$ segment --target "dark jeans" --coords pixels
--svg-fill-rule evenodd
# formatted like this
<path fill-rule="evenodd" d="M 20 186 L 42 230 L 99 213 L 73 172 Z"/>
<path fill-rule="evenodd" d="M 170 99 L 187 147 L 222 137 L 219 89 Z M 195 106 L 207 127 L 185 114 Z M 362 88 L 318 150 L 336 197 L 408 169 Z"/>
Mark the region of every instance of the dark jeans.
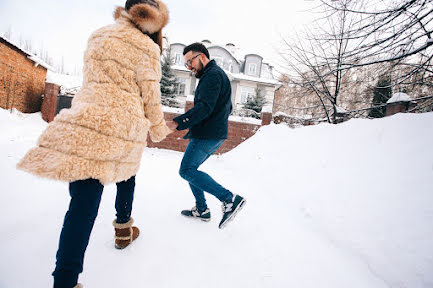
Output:
<path fill-rule="evenodd" d="M 56 256 L 56 268 L 52 275 L 54 276 L 54 288 L 72 288 L 77 284 L 78 276 L 83 270 L 83 263 L 85 251 L 87 247 L 92 229 L 97 215 L 104 186 L 97 179 L 87 179 L 69 183 L 69 188 L 71 199 L 68 211 L 65 216 L 62 230 L 60 235 L 59 246 Z M 135 176 L 125 181 L 117 183 L 117 191 L 115 207 L 117 212 L 117 217 L 116 222 L 121 223 L 129 222 L 131 213 L 135 183 Z"/>
<path fill-rule="evenodd" d="M 194 138 L 190 140 L 183 157 L 179 173 L 181 177 L 188 181 L 193 194 L 196 200 L 196 207 L 201 212 L 207 209 L 206 198 L 205 200 L 204 191 L 205 191 L 213 195 L 221 201 L 224 202 L 230 202 L 233 196 L 231 192 L 219 184 L 206 173 L 198 170 L 199 166 L 207 160 L 211 155 L 217 151 L 224 141 L 224 139 L 198 139 Z"/>

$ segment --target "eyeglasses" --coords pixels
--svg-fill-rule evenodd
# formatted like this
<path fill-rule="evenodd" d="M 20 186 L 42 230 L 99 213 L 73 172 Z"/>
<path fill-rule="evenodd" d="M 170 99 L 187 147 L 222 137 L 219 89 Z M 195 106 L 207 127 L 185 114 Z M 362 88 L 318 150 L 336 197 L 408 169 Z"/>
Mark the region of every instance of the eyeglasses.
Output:
<path fill-rule="evenodd" d="M 197 57 L 203 53 L 200 53 L 196 55 L 190 59 L 185 62 L 185 67 L 187 68 L 191 67 L 192 61 Z"/>

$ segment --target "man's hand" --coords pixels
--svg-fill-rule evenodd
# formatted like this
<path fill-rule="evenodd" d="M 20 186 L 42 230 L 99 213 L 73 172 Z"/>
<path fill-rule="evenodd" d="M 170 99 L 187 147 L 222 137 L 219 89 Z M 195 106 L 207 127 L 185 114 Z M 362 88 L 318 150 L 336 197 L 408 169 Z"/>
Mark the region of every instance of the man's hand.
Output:
<path fill-rule="evenodd" d="M 178 126 L 178 123 L 177 122 L 172 120 L 168 120 L 167 122 L 166 120 L 166 124 L 169 129 L 173 131 L 175 131 Z"/>

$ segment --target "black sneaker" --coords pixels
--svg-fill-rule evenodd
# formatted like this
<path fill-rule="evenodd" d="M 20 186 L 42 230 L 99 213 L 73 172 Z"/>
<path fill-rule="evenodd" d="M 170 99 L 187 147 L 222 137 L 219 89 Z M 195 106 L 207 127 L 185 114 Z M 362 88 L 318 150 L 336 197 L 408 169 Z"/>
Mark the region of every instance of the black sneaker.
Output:
<path fill-rule="evenodd" d="M 246 203 L 246 199 L 240 196 L 235 194 L 233 197 L 232 202 L 223 202 L 222 209 L 223 212 L 223 216 L 219 226 L 220 229 L 224 228 L 227 223 L 232 220 L 235 216 L 242 208 L 245 204 Z"/>
<path fill-rule="evenodd" d="M 185 210 L 181 211 L 181 214 L 187 217 L 191 217 L 201 219 L 199 220 L 205 221 L 207 222 L 211 220 L 211 214 L 209 209 L 208 208 L 204 211 L 201 214 L 196 207 L 194 207 L 190 210 Z"/>

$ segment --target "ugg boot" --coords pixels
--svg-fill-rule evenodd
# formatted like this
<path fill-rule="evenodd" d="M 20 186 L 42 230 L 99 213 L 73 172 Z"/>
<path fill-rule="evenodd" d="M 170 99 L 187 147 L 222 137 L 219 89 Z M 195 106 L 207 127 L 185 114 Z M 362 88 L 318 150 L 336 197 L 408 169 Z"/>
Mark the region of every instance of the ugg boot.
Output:
<path fill-rule="evenodd" d="M 75 286 L 73 287 L 75 288 L 83 288 L 83 285 L 79 283 Z"/>
<path fill-rule="evenodd" d="M 132 217 L 131 217 L 129 221 L 127 223 L 123 223 L 121 224 L 116 222 L 116 218 L 113 222 L 113 225 L 115 229 L 115 248 L 120 249 L 122 249 L 126 247 L 139 236 L 139 230 L 137 227 L 133 226 L 132 225 L 134 221 Z"/>

